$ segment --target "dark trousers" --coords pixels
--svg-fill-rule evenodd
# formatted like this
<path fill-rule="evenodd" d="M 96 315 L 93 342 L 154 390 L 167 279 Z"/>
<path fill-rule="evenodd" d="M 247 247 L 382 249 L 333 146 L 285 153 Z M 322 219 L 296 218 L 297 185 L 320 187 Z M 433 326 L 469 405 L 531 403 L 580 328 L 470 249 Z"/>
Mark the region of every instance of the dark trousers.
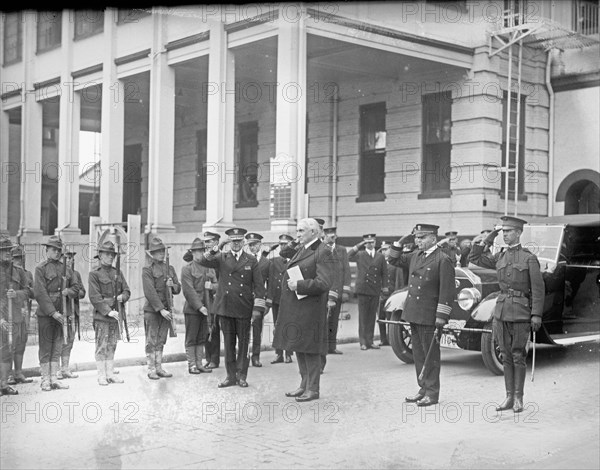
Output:
<path fill-rule="evenodd" d="M 118 323 L 115 321 L 94 321 L 95 341 L 95 361 L 113 361 L 119 337 L 119 332 Z"/>
<path fill-rule="evenodd" d="M 54 362 L 58 363 L 60 360 L 63 344 L 63 336 L 62 325 L 57 321 L 51 317 L 47 316 L 38 316 L 39 349 L 38 354 L 40 364 Z"/>
<path fill-rule="evenodd" d="M 204 346 L 208 336 L 207 318 L 202 314 L 184 314 L 185 326 L 185 348 L 199 346 Z"/>
<path fill-rule="evenodd" d="M 381 299 L 379 303 L 378 318 L 380 320 L 389 320 L 391 314 L 385 310 L 385 304 L 388 299 Z M 380 340 L 383 343 L 389 344 L 388 333 L 387 335 L 388 329 L 388 324 L 379 322 Z"/>
<path fill-rule="evenodd" d="M 221 332 L 219 316 L 214 314 L 213 332 L 210 341 L 207 340 L 205 343 L 205 356 L 207 361 L 213 363 L 218 366 L 220 363 L 220 355 L 221 341 L 220 343 Z"/>
<path fill-rule="evenodd" d="M 431 353 L 425 374 L 422 381 L 418 379 L 420 375 L 430 346 L 434 337 L 435 325 L 423 325 L 410 323 L 413 356 L 419 388 L 419 394 L 427 396 L 437 401 L 439 399 L 440 381 L 440 344 L 436 341 L 434 341 Z"/>
<path fill-rule="evenodd" d="M 262 335 L 264 320 L 264 313 L 261 313 L 260 319 L 253 319 L 251 323 L 252 329 L 252 357 L 258 360 L 260 355 L 260 351 L 261 345 Z"/>
<path fill-rule="evenodd" d="M 374 328 L 379 301 L 379 297 L 377 296 L 358 294 L 359 326 L 359 337 L 360 345 L 369 347 L 373 344 Z"/>
<path fill-rule="evenodd" d="M 170 321 L 166 320 L 160 313 L 154 312 L 150 312 L 144 311 L 145 341 L 145 350 L 146 354 L 150 354 L 162 351 L 166 342 L 170 325 Z"/>
<path fill-rule="evenodd" d="M 249 364 L 248 357 L 249 340 L 251 323 L 251 318 L 237 318 L 222 316 L 220 318 L 221 328 L 223 332 L 224 342 L 225 362 L 228 379 L 235 380 L 239 378 L 246 379 Z M 236 342 L 238 347 L 236 352 Z"/>
<path fill-rule="evenodd" d="M 273 325 L 275 326 L 277 321 L 279 309 L 279 304 L 277 303 L 273 303 L 271 309 L 272 309 L 273 321 Z M 276 349 L 275 352 L 277 356 L 282 356 L 283 352 L 284 351 L 280 349 Z M 294 352 L 290 351 L 286 351 L 286 355 L 288 356 L 292 356 Z"/>
<path fill-rule="evenodd" d="M 328 316 L 328 352 L 331 353 L 336 349 L 337 343 L 337 336 L 340 312 L 342 303 L 340 298 L 336 303 L 331 312 Z"/>
<path fill-rule="evenodd" d="M 296 354 L 299 370 L 301 377 L 301 383 L 300 387 L 306 391 L 310 391 L 319 392 L 320 386 L 320 378 L 321 358 L 320 354 L 316 354 L 296 352 Z"/>

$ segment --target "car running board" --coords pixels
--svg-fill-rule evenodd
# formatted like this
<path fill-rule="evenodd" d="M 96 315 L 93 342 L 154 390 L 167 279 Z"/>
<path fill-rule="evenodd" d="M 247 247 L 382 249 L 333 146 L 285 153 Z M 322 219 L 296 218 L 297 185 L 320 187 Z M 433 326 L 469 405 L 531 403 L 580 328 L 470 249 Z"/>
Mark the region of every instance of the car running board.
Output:
<path fill-rule="evenodd" d="M 595 334 L 589 334 L 591 335 L 565 337 L 562 335 L 549 335 L 555 344 L 563 346 L 586 342 L 600 341 L 600 332 Z"/>

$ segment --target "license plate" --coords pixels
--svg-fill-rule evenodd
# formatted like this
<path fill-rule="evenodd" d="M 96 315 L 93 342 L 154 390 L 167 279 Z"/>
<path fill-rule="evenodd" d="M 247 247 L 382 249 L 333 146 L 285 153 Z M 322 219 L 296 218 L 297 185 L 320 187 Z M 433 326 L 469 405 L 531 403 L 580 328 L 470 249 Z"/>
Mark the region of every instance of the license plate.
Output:
<path fill-rule="evenodd" d="M 453 335 L 449 334 L 443 334 L 440 339 L 440 346 L 448 348 L 452 348 L 457 349 L 459 348 L 456 343 L 456 341 Z"/>

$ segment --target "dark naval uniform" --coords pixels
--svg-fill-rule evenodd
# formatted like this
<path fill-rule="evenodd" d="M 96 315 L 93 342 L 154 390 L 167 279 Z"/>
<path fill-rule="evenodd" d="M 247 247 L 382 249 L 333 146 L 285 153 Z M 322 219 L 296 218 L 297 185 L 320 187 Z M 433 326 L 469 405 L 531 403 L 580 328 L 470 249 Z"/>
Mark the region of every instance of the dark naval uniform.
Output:
<path fill-rule="evenodd" d="M 107 315 L 112 311 L 118 311 L 118 307 L 115 303 L 115 296 L 122 295 L 124 304 L 129 300 L 131 293 L 123 273 L 118 271 L 115 267 L 101 265 L 90 272 L 88 285 L 89 291 L 89 298 L 94 310 L 93 317 L 93 325 L 95 333 L 95 357 L 100 383 L 103 377 L 108 382 L 116 381 L 113 375 L 114 356 L 119 338 L 119 327 L 118 320 Z M 120 290 L 115 292 L 117 284 Z"/>
<path fill-rule="evenodd" d="M 144 323 L 146 335 L 146 343 L 145 350 L 148 362 L 150 379 L 155 375 L 167 377 L 171 376 L 162 369 L 162 360 L 163 352 L 170 326 L 170 321 L 164 318 L 160 312 L 168 307 L 167 290 L 167 279 L 171 277 L 173 284 L 172 291 L 174 295 L 181 293 L 181 285 L 178 280 L 174 267 L 170 266 L 167 272 L 167 264 L 153 259 L 149 266 L 144 267 L 142 273 L 143 289 L 146 300 L 144 307 Z M 155 238 L 151 245 L 151 249 L 153 244 L 157 247 L 150 251 L 157 251 L 165 247 L 160 240 Z"/>
<path fill-rule="evenodd" d="M 63 331 L 61 322 L 52 317 L 55 313 L 61 313 L 65 318 L 68 312 L 62 312 L 63 262 L 56 260 L 48 259 L 38 264 L 35 270 L 34 281 L 34 293 L 38 306 L 36 313 L 38 322 L 39 346 L 39 357 L 42 380 L 41 387 L 45 392 L 53 388 L 68 388 L 68 386 L 60 384 L 57 379 L 57 374 L 59 370 L 59 365 L 63 344 Z M 66 267 L 66 283 L 69 299 L 77 298 L 79 294 L 72 270 Z M 45 245 L 54 247 L 62 250 L 62 241 L 57 237 L 52 236 Z"/>
<path fill-rule="evenodd" d="M 374 330 L 379 303 L 380 295 L 388 293 L 388 271 L 385 257 L 380 253 L 373 249 L 373 257 L 365 250 L 360 250 L 356 245 L 348 252 L 348 257 L 349 261 L 357 263 L 357 271 L 355 291 L 358 297 L 359 319 L 359 337 L 361 349 L 370 348 L 374 347 L 373 340 Z"/>
<path fill-rule="evenodd" d="M 249 363 L 248 358 L 249 337 L 253 311 L 264 312 L 265 308 L 265 285 L 256 258 L 240 249 L 238 260 L 233 252 L 223 252 L 211 250 L 204 253 L 203 258 L 200 263 L 204 266 L 214 268 L 218 273 L 218 288 L 214 305 L 224 337 L 225 357 L 227 377 L 222 386 L 227 386 L 238 383 L 243 386 L 247 386 L 246 380 Z M 227 234 L 233 231 L 238 232 L 243 229 L 228 229 Z M 241 238 L 246 233 L 244 229 Z M 238 348 L 236 355 L 236 341 Z"/>
<path fill-rule="evenodd" d="M 493 329 L 495 339 L 500 348 L 502 355 L 507 398 L 498 410 L 513 408 L 516 412 L 522 411 L 522 401 L 526 370 L 527 345 L 533 318 L 538 317 L 541 325 L 545 293 L 544 283 L 537 257 L 519 244 L 509 247 L 494 255 L 489 252 L 484 252 L 485 246 L 477 244 L 472 245 L 469 261 L 479 266 L 497 270 L 500 293 L 496 300 Z M 522 230 L 524 222 L 519 219 L 503 216 L 505 229 L 513 227 Z"/>
<path fill-rule="evenodd" d="M 273 325 L 276 325 L 279 314 L 282 281 L 288 260 L 280 255 L 271 260 L 269 267 L 267 286 L 267 292 L 266 307 L 272 309 L 273 319 Z M 283 362 L 283 349 L 275 349 L 276 357 L 273 363 Z M 292 351 L 286 350 L 286 362 L 291 362 Z"/>
<path fill-rule="evenodd" d="M 21 364 L 27 338 L 26 333 L 24 310 L 26 311 L 26 302 L 34 295 L 24 270 L 8 261 L 1 261 L 0 266 L 0 373 L 0 386 L 2 395 L 7 394 L 13 395 L 18 393 L 8 383 L 9 374 L 13 360 L 13 350 L 15 358 L 15 368 L 18 373 L 17 377 L 22 378 Z M 7 291 L 12 288 L 17 296 L 11 299 L 11 304 L 12 317 L 9 324 L 9 315 Z M 3 238 L 0 248 L 9 252 L 12 247 L 9 239 Z M 20 363 L 17 368 L 17 354 L 20 354 Z M 9 330 L 13 332 L 9 345 Z"/>
<path fill-rule="evenodd" d="M 333 253 L 334 257 L 338 262 L 338 266 L 336 269 L 336 281 L 338 297 L 335 305 L 328 316 L 328 354 L 332 354 L 336 351 L 337 343 L 337 337 L 339 321 L 339 317 L 344 294 L 349 295 L 351 291 L 351 272 L 349 262 L 347 248 L 336 243 L 333 247 Z"/>
<path fill-rule="evenodd" d="M 264 312 L 262 313 L 260 318 L 258 318 L 252 321 L 252 352 L 251 357 L 253 366 L 261 366 L 260 359 L 260 354 L 264 317 L 266 311 L 266 307 Z M 258 260 L 258 266 L 264 281 L 267 282 L 269 274 L 269 268 L 272 261 L 265 256 L 261 256 Z"/>
<path fill-rule="evenodd" d="M 446 255 L 435 245 L 427 251 L 418 250 L 412 253 L 402 254 L 401 248 L 392 245 L 388 262 L 393 265 L 401 267 L 408 267 L 408 293 L 401 319 L 410 323 L 413 355 L 419 388 L 419 392 L 413 397 L 406 399 L 410 401 L 416 401 L 418 405 L 424 400 L 423 405 L 437 403 L 439 399 L 440 383 L 440 349 L 439 342 L 434 340 L 435 327 L 437 318 L 440 322 L 447 322 L 456 298 L 455 275 L 454 265 Z M 419 379 L 430 346 L 433 342 L 430 361 L 423 379 Z M 417 229 L 429 230 L 429 226 L 417 225 Z"/>

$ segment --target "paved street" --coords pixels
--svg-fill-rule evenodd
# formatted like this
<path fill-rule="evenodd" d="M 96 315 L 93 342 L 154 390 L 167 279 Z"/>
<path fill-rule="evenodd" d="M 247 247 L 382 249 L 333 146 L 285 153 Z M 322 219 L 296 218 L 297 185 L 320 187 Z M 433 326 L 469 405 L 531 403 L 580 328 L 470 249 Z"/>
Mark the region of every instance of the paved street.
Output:
<path fill-rule="evenodd" d="M 265 367 L 249 369 L 249 388 L 218 389 L 216 385 L 224 376 L 223 366 L 209 375 L 189 376 L 183 362 L 166 364 L 175 378 L 149 382 L 141 365 L 120 369 L 126 384 L 98 387 L 94 371 L 81 372 L 79 379 L 68 381 L 71 390 L 40 393 L 38 378 L 34 384 L 19 386 L 19 396 L 1 398 L 2 431 L 1 436 L 2 468 L 142 468 L 566 468 L 599 468 L 599 437 L 600 364 L 598 343 L 564 349 L 539 347 L 534 384 L 527 378 L 525 393 L 526 408 L 523 414 L 496 413 L 493 408 L 503 394 L 503 378 L 491 375 L 484 367 L 479 353 L 443 349 L 441 404 L 424 410 L 403 402 L 403 396 L 416 392 L 414 368 L 397 360 L 390 348 L 360 352 L 357 342 L 339 346 L 345 355 L 330 357 L 321 385 L 321 400 L 299 405 L 283 393 L 298 386 L 297 364 L 267 364 L 273 353 L 264 353 Z"/>

